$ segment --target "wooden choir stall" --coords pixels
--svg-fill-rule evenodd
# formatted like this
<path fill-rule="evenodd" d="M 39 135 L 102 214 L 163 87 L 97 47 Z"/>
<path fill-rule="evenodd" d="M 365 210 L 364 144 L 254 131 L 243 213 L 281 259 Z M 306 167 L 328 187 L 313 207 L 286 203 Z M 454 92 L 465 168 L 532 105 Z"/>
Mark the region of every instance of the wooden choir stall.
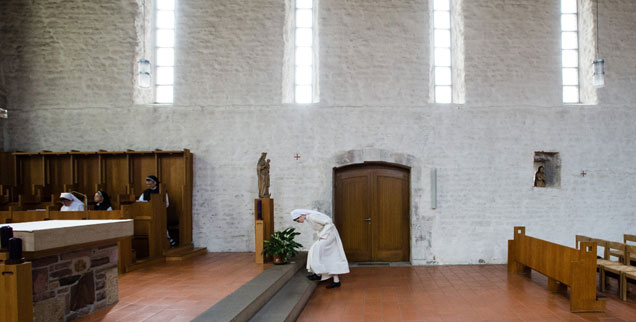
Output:
<path fill-rule="evenodd" d="M 136 151 L 130 150 L 118 152 L 103 151 L 93 152 L 72 151 L 68 152 L 0 152 L 0 205 L 0 223 L 12 223 L 53 220 L 96 219 L 134 219 L 134 235 L 118 240 L 120 273 L 167 260 L 179 260 L 207 252 L 206 248 L 195 248 L 192 241 L 192 223 L 193 155 L 188 149 L 180 151 Z M 84 202 L 82 195 L 87 195 L 88 210 L 80 212 L 60 212 L 59 194 L 72 191 Z M 145 179 L 149 174 L 159 177 L 159 195 L 151 195 L 150 202 L 138 202 L 138 198 L 146 188 Z M 94 206 L 93 196 L 98 189 L 110 194 L 113 211 L 92 210 Z M 177 247 L 170 247 L 166 231 L 176 241 Z M 169 206 L 166 206 L 166 193 L 169 199 Z"/>

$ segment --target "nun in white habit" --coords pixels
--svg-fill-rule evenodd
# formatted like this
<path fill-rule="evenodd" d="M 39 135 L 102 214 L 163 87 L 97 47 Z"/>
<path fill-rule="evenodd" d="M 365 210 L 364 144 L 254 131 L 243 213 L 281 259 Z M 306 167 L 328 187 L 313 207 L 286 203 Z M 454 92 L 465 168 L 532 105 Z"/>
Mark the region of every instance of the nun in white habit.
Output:
<path fill-rule="evenodd" d="M 333 277 L 333 282 L 326 287 L 330 289 L 341 285 L 338 275 L 349 273 L 349 267 L 340 237 L 337 230 L 330 217 L 317 211 L 304 209 L 296 209 L 291 212 L 291 216 L 294 221 L 301 223 L 307 221 L 317 233 L 318 239 L 309 249 L 307 260 L 307 270 L 314 275 L 307 276 L 311 280 L 326 280 Z"/>
<path fill-rule="evenodd" d="M 60 194 L 60 201 L 62 202 L 63 206 L 61 207 L 61 211 L 84 211 L 84 203 L 72 194 L 72 193 L 65 192 Z"/>

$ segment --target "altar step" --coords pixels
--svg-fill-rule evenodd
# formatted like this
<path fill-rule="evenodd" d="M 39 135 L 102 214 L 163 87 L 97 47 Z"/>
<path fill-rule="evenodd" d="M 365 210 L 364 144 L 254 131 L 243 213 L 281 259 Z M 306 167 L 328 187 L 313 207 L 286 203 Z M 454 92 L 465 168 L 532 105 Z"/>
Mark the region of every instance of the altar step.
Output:
<path fill-rule="evenodd" d="M 269 268 L 201 314 L 194 321 L 216 321 L 220 322 L 241 321 L 250 321 L 259 322 L 270 321 L 274 322 L 289 321 L 295 321 L 311 296 L 316 286 L 316 282 L 311 282 L 305 277 L 306 273 L 304 269 L 306 261 L 306 253 L 301 253 L 288 264 L 284 265 L 273 265 Z"/>
<path fill-rule="evenodd" d="M 180 261 L 196 256 L 203 255 L 207 253 L 207 248 L 203 247 L 194 247 L 193 245 L 184 246 L 170 249 L 164 251 L 165 260 L 169 262 L 170 261 Z"/>

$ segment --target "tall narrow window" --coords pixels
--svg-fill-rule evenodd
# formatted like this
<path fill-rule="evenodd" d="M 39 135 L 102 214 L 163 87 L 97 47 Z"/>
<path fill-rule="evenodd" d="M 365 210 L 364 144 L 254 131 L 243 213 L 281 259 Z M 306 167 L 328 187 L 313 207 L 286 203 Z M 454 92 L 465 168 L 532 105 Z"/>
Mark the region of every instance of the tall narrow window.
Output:
<path fill-rule="evenodd" d="M 174 48 L 175 26 L 175 0 L 156 0 L 155 23 L 155 90 L 155 99 L 156 103 L 165 103 L 169 104 L 173 103 L 174 75 Z"/>
<path fill-rule="evenodd" d="M 451 11 L 450 0 L 434 0 L 433 5 L 433 33 L 434 51 L 433 55 L 434 75 L 434 95 L 436 103 L 452 103 L 453 99 L 452 68 Z"/>
<path fill-rule="evenodd" d="M 561 0 L 561 37 L 562 59 L 563 103 L 580 103 L 579 84 L 579 43 L 578 20 L 578 7 L 577 0 Z"/>
<path fill-rule="evenodd" d="M 302 104 L 312 103 L 314 95 L 314 36 L 314 11 L 313 0 L 295 0 L 295 38 L 294 42 L 295 46 L 294 61 L 295 71 L 294 92 L 295 102 Z"/>

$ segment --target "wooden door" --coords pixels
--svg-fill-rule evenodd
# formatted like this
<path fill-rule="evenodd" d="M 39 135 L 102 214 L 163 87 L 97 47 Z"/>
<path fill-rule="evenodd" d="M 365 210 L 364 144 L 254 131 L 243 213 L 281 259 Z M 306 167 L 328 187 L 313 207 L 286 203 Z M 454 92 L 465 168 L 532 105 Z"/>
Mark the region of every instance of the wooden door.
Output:
<path fill-rule="evenodd" d="M 349 261 L 408 261 L 410 254 L 410 225 L 409 214 L 410 194 L 409 190 L 410 173 L 408 169 L 402 167 L 385 164 L 370 164 L 366 163 L 334 169 L 334 212 L 335 222 L 340 234 Z"/>

